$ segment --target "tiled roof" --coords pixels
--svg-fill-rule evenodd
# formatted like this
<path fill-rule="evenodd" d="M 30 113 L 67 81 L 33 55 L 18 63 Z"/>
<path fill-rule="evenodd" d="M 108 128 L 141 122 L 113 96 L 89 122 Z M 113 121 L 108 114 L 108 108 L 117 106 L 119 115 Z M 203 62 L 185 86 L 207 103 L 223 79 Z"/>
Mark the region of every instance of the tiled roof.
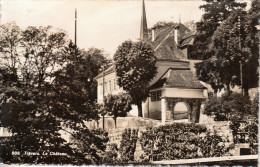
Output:
<path fill-rule="evenodd" d="M 194 39 L 195 32 L 193 31 L 192 31 L 185 33 L 185 34 L 181 40 L 180 42 L 180 46 L 183 46 L 189 44 L 191 41 L 192 40 Z"/>
<path fill-rule="evenodd" d="M 152 39 L 151 34 L 148 39 L 145 40 L 145 42 L 149 43 L 154 50 L 155 51 L 155 55 L 157 60 L 172 61 L 179 61 L 188 60 L 183 53 L 178 47 L 175 42 L 174 37 L 174 30 L 176 26 L 179 26 L 179 46 L 183 46 L 187 44 L 193 39 L 194 33 L 195 32 L 190 31 L 187 27 L 180 23 L 178 24 L 174 24 L 171 26 L 166 28 L 162 28 L 158 31 L 156 31 L 156 39 L 152 43 Z M 115 72 L 115 67 L 113 64 L 111 67 L 106 70 L 105 71 L 105 75 L 109 74 L 110 73 Z M 95 79 L 99 78 L 103 76 L 103 72 L 96 77 L 95 78 Z"/>
<path fill-rule="evenodd" d="M 202 84 L 194 77 L 193 76 L 192 72 L 188 69 L 172 69 L 170 68 L 155 84 L 150 87 L 153 88 L 166 87 L 183 88 L 198 89 L 202 89 L 206 87 Z"/>
<path fill-rule="evenodd" d="M 163 29 L 158 32 L 157 30 L 155 34 L 156 38 L 155 41 L 152 41 L 152 37 L 151 36 L 146 40 L 144 41 L 149 42 L 153 49 L 154 49 L 157 60 L 166 60 L 170 61 L 183 60 L 187 60 L 187 58 L 178 47 L 174 40 L 174 32 L 175 26 L 179 26 L 179 37 L 178 35 L 179 46 L 182 46 L 187 44 L 192 40 L 191 36 L 192 37 L 194 33 L 190 31 L 187 27 L 180 23 L 181 24 L 175 24 L 170 27 Z"/>

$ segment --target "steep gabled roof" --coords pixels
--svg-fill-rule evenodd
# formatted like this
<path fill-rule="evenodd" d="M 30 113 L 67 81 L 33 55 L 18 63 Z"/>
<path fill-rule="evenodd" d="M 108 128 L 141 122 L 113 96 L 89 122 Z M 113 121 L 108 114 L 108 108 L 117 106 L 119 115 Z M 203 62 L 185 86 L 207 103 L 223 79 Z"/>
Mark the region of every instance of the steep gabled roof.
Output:
<path fill-rule="evenodd" d="M 156 83 L 151 86 L 152 90 L 153 88 L 166 87 L 181 88 L 196 89 L 200 89 L 207 88 L 202 84 L 195 78 L 190 70 L 191 69 L 174 69 L 170 68 Z"/>
<path fill-rule="evenodd" d="M 187 45 L 190 43 L 191 43 L 191 42 L 194 38 L 196 32 L 195 31 L 191 31 L 186 33 L 185 34 L 181 40 L 180 43 L 180 47 Z"/>
<path fill-rule="evenodd" d="M 156 37 L 154 41 L 152 41 L 152 36 L 150 35 L 148 39 L 144 41 L 147 42 L 152 46 L 153 50 L 154 49 L 157 60 L 177 61 L 182 60 L 187 60 L 187 58 L 178 47 L 174 39 L 174 30 L 177 25 L 179 28 L 179 33 L 178 38 L 179 46 L 182 46 L 188 44 L 192 39 L 194 33 L 185 26 L 183 24 L 179 23 L 180 24 L 174 24 L 167 28 L 159 30 L 161 31 L 156 31 L 155 34 Z"/>

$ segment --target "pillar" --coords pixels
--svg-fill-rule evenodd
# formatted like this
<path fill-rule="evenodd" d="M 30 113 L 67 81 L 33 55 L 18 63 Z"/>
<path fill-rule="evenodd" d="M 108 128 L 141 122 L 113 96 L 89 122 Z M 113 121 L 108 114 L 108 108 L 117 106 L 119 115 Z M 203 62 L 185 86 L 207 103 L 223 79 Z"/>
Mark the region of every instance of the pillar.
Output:
<path fill-rule="evenodd" d="M 162 97 L 161 100 L 161 116 L 162 124 L 164 125 L 166 120 L 166 116 L 167 104 L 167 99 Z"/>

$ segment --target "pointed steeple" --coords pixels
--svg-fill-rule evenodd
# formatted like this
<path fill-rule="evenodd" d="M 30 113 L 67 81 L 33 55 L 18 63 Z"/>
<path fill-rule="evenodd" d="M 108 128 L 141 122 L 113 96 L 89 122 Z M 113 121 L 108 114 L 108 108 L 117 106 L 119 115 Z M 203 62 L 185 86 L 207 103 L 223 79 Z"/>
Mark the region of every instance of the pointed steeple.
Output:
<path fill-rule="evenodd" d="M 75 46 L 77 46 L 77 7 L 75 10 Z"/>
<path fill-rule="evenodd" d="M 140 37 L 141 40 L 148 38 L 148 34 L 147 23 L 146 17 L 145 6 L 144 0 L 142 0 L 142 11 L 141 22 Z"/>

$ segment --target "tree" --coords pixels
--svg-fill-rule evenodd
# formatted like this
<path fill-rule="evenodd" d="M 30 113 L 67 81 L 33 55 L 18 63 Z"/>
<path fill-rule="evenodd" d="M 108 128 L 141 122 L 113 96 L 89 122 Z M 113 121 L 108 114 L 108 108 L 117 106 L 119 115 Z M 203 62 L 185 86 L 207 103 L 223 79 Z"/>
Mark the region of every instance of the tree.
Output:
<path fill-rule="evenodd" d="M 242 11 L 235 11 L 225 20 L 221 24 L 214 33 L 211 43 L 209 47 L 209 52 L 211 56 L 207 59 L 195 65 L 197 69 L 197 75 L 199 79 L 210 84 L 214 90 L 220 90 L 225 86 L 229 92 L 230 90 L 230 86 L 241 85 L 240 68 L 240 62 L 242 62 L 243 82 L 243 87 L 247 95 L 248 93 L 248 89 L 257 86 L 258 76 L 257 72 L 259 53 L 255 53 L 255 49 L 258 49 L 255 27 L 252 23 L 252 17 L 250 20 L 250 15 L 252 15 Z M 241 20 L 241 26 L 238 21 L 239 16 Z"/>
<path fill-rule="evenodd" d="M 21 36 L 21 29 L 17 26 L 15 22 L 9 22 L 11 23 L 4 24 L 0 26 L 0 35 L 1 33 L 0 40 L 0 45 L 1 59 L 3 64 L 10 69 L 10 72 L 15 75 L 17 72 L 18 56 L 18 50 L 20 46 Z"/>
<path fill-rule="evenodd" d="M 89 48 L 87 51 L 83 50 L 82 53 L 82 63 L 86 68 L 84 73 L 89 77 L 88 80 L 89 81 L 85 83 L 88 88 L 89 97 L 92 104 L 93 103 L 97 100 L 97 82 L 95 82 L 93 78 L 97 76 L 98 74 L 102 72 L 102 68 L 106 68 L 111 64 L 111 60 L 106 58 L 106 55 L 104 51 L 100 49 L 94 48 Z"/>
<path fill-rule="evenodd" d="M 142 101 L 148 96 L 149 88 L 149 83 L 154 76 L 156 75 L 157 71 L 155 64 L 156 60 L 154 52 L 152 48 L 147 44 L 141 41 L 140 42 L 124 41 L 118 48 L 114 56 L 114 59 L 116 68 L 116 72 L 118 79 L 118 83 L 120 87 L 121 87 L 131 96 L 133 103 L 137 105 L 138 109 L 138 115 L 142 117 Z"/>
<path fill-rule="evenodd" d="M 3 87 L 1 97 L 1 122 L 12 134 L 3 145 L 8 149 L 2 157 L 5 162 L 20 163 L 77 164 L 90 163 L 88 156 L 95 159 L 94 163 L 97 163 L 102 155 L 96 154 L 96 152 L 104 152 L 104 144 L 108 141 L 107 136 L 104 132 L 99 130 L 93 131 L 88 129 L 85 124 L 85 121 L 94 120 L 98 119 L 98 114 L 93 111 L 94 106 L 89 100 L 88 87 L 85 85 L 90 75 L 84 73 L 86 69 L 81 51 L 68 41 L 64 32 L 60 30 L 56 30 L 51 27 L 28 27 L 26 30 L 21 32 L 21 36 L 17 58 L 19 60 L 16 67 L 17 73 L 15 73 L 16 79 L 9 77 L 13 69 L 3 63 Z M 81 148 L 77 147 L 80 141 L 82 143 L 87 142 L 85 149 L 91 146 L 89 152 L 82 152 Z M 65 140 L 64 135 L 65 131 L 71 138 L 71 140 Z M 61 156 L 50 155 L 56 152 L 65 154 Z M 12 151 L 18 151 L 20 155 L 12 155 Z M 28 152 L 37 154 L 32 156 L 27 154 Z"/>
<path fill-rule="evenodd" d="M 110 94 L 105 97 L 104 106 L 105 104 L 105 110 L 106 110 L 108 115 L 113 117 L 115 124 L 115 128 L 116 126 L 116 121 L 117 117 L 125 117 L 127 114 L 131 109 L 131 98 L 128 94 L 124 94 L 112 95 Z"/>
<path fill-rule="evenodd" d="M 107 133 L 102 130 L 98 129 L 94 130 L 89 130 L 87 126 L 85 125 L 85 121 L 98 120 L 99 116 L 97 110 L 97 106 L 92 102 L 90 97 L 88 84 L 90 76 L 88 72 L 89 68 L 86 63 L 86 59 L 79 49 L 71 43 L 65 49 L 64 55 L 66 56 L 69 63 L 63 68 L 58 71 L 54 74 L 55 77 L 53 87 L 53 97 L 49 104 L 52 108 L 52 112 L 54 112 L 57 117 L 61 118 L 62 122 L 63 131 L 70 134 L 70 144 L 74 154 L 72 156 L 76 164 L 87 164 L 100 163 L 104 155 L 103 155 L 105 151 L 108 140 Z"/>
<path fill-rule="evenodd" d="M 61 130 L 60 121 L 54 116 L 48 103 L 49 99 L 49 94 L 48 87 L 51 83 L 45 81 L 51 78 L 52 71 L 55 70 L 55 66 L 59 63 L 57 56 L 60 52 L 66 42 L 66 34 L 61 31 L 56 31 L 50 27 L 42 27 L 38 28 L 34 27 L 28 27 L 25 31 L 21 31 L 20 34 L 19 39 L 14 42 L 17 47 L 15 52 L 16 53 L 16 65 L 14 66 L 10 66 L 3 64 L 6 74 L 12 74 L 16 77 L 14 79 L 7 77 L 3 84 L 2 104 L 1 113 L 1 121 L 4 127 L 7 127 L 12 134 L 12 136 L 8 138 L 5 144 L 9 149 L 2 157 L 4 162 L 23 163 L 68 163 L 68 157 L 66 156 L 59 157 L 38 155 L 30 156 L 25 152 L 33 152 L 39 154 L 54 152 L 63 152 L 69 154 L 73 153 L 70 150 L 68 145 L 59 132 Z M 2 57 L 7 60 L 7 62 L 12 60 L 12 55 L 6 55 L 6 57 Z M 12 41 L 13 36 L 5 36 L 6 41 Z M 12 151 L 19 151 L 20 155 L 12 155 Z M 6 54 L 2 49 L 1 54 Z M 12 70 L 15 67 L 16 73 Z M 8 46 L 12 49 L 12 44 Z"/>
<path fill-rule="evenodd" d="M 240 39 L 243 40 L 241 41 L 245 40 L 242 46 L 243 51 L 247 54 L 248 54 L 248 58 L 243 64 L 243 87 L 245 91 L 246 94 L 248 94 L 248 89 L 251 88 L 256 87 L 258 86 L 259 76 L 259 71 L 257 70 L 259 66 L 259 61 L 258 63 L 259 55 L 259 34 L 256 27 L 259 23 L 258 23 L 260 15 L 260 2 L 257 0 L 253 0 L 251 4 L 251 7 L 247 15 L 245 15 L 245 20 L 244 24 L 242 21 L 241 25 L 241 29 L 246 32 L 245 33 L 245 38 Z M 248 49 L 248 51 L 244 50 Z"/>
<path fill-rule="evenodd" d="M 195 36 L 194 42 L 191 53 L 191 57 L 196 57 L 200 59 L 206 59 L 210 57 L 211 57 L 211 55 L 208 51 L 208 47 L 211 42 L 211 37 L 212 39 L 213 34 L 219 25 L 225 20 L 226 20 L 233 11 L 240 8 L 243 9 L 246 7 L 246 3 L 241 3 L 234 0 L 221 0 L 217 1 L 213 0 L 203 0 L 207 3 L 200 6 L 200 7 L 204 12 L 201 21 L 197 22 L 196 25 L 197 29 L 197 33 Z"/>

